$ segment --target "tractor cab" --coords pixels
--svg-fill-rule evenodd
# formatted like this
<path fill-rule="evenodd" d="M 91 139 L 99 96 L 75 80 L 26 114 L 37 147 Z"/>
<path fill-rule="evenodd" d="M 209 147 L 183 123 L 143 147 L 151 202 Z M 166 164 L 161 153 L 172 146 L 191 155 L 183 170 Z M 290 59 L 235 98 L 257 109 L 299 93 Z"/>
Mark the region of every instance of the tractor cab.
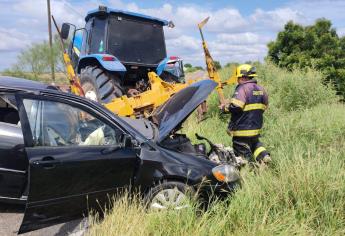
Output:
<path fill-rule="evenodd" d="M 78 30 L 73 24 L 65 23 L 62 25 L 61 34 L 62 38 L 66 39 L 72 37 L 70 41 L 69 52 L 75 70 L 80 76 L 81 84 L 86 94 L 89 94 L 97 100 L 103 103 L 109 102 L 113 99 L 123 95 L 127 95 L 134 90 L 136 94 L 146 91 L 150 86 L 148 79 L 148 72 L 153 71 L 157 73 L 162 79 L 168 82 L 173 78 L 175 82 L 183 81 L 183 71 L 182 60 L 178 58 L 172 59 L 167 57 L 163 26 L 174 27 L 172 22 L 141 14 L 108 8 L 104 6 L 100 6 L 97 10 L 90 11 L 85 18 L 86 23 L 84 28 Z M 73 31 L 69 30 L 73 26 Z"/>

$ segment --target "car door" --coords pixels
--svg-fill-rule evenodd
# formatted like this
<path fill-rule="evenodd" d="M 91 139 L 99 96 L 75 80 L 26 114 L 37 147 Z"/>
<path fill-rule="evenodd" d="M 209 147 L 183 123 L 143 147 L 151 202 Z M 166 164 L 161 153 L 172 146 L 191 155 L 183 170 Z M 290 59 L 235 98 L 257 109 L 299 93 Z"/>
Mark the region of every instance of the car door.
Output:
<path fill-rule="evenodd" d="M 29 162 L 29 195 L 23 221 L 19 232 L 21 233 L 82 217 L 88 214 L 90 210 L 101 210 L 109 200 L 110 196 L 116 193 L 119 189 L 127 186 L 131 183 L 137 158 L 136 150 L 129 145 L 125 146 L 121 145 L 121 138 L 126 134 L 123 130 L 98 113 L 91 110 L 85 105 L 77 104 L 54 98 L 42 98 L 35 96 L 18 96 L 19 110 L 21 118 L 27 154 Z"/>
<path fill-rule="evenodd" d="M 15 102 L 14 96 L 10 94 L 0 94 L 0 201 L 5 202 L 15 202 L 26 199 L 22 197 L 27 181 L 27 176 L 26 172 L 27 168 L 27 159 L 24 150 L 24 142 L 21 127 L 17 125 L 10 123 L 8 118 L 14 117 L 18 114 L 14 108 L 10 108 L 6 100 L 10 99 Z"/>
<path fill-rule="evenodd" d="M 24 151 L 24 145 L 22 133 L 21 129 L 15 125 L 0 122 L 0 201 L 13 201 L 20 200 L 24 191 L 27 177 L 26 174 L 27 165 L 26 158 Z"/>

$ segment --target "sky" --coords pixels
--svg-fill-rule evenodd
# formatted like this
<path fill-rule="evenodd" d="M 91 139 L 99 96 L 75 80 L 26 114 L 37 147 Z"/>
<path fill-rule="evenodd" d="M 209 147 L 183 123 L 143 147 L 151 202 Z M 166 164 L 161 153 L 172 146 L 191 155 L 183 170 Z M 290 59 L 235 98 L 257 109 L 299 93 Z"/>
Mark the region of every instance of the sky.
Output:
<path fill-rule="evenodd" d="M 303 25 L 309 25 L 314 23 L 316 19 L 323 17 L 331 20 L 339 35 L 345 36 L 345 0 L 223 0 L 211 0 L 207 1 L 195 0 L 186 1 L 180 0 L 147 0 L 143 1 L 133 0 L 51 0 L 51 10 L 58 23 L 71 22 L 81 27 L 85 25 L 84 18 L 88 11 L 96 8 L 100 5 L 141 13 L 173 21 L 175 25 L 173 29 L 165 28 L 166 43 L 168 55 L 173 56 L 180 56 L 185 62 L 195 65 L 204 66 L 204 60 L 200 36 L 196 24 L 210 15 L 210 20 L 204 28 L 204 34 L 213 58 L 224 64 L 228 62 L 244 62 L 250 60 L 263 60 L 267 53 L 267 43 L 275 39 L 278 32 L 282 30 L 285 24 L 290 20 Z M 14 64 L 19 53 L 29 45 L 33 43 L 38 43 L 48 39 L 47 13 L 46 0 L 0 0 L 0 71 L 10 67 Z"/>

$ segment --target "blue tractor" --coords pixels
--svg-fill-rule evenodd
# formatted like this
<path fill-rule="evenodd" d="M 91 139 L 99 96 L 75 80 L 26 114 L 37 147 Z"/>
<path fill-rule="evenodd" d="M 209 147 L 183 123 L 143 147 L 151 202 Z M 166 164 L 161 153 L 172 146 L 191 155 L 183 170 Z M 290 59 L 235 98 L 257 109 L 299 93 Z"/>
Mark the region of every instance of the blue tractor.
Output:
<path fill-rule="evenodd" d="M 72 24 L 68 23 L 63 24 L 61 30 L 61 37 L 66 40 L 69 39 L 70 44 L 68 53 L 72 59 L 72 63 L 75 70 L 79 75 L 81 84 L 86 96 L 91 99 L 98 101 L 102 103 L 107 103 L 118 97 L 125 95 L 132 96 L 140 93 L 150 88 L 148 80 L 148 72 L 153 71 L 157 73 L 164 81 L 177 83 L 184 82 L 183 64 L 181 59 L 177 57 L 167 57 L 163 26 L 173 27 L 173 23 L 168 21 L 136 13 L 108 8 L 104 6 L 100 6 L 97 10 L 90 11 L 85 18 L 86 23 L 84 28 L 78 29 Z"/>

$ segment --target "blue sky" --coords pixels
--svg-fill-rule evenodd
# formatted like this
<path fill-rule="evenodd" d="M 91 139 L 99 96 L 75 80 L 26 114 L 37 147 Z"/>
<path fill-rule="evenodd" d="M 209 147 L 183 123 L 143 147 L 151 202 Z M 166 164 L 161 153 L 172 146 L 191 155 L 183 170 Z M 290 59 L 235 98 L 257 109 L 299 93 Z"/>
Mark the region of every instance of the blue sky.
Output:
<path fill-rule="evenodd" d="M 51 0 L 52 12 L 58 22 L 70 22 L 81 26 L 85 23 L 83 19 L 87 11 L 95 8 L 101 4 L 113 7 L 146 14 L 174 21 L 176 28 L 165 30 L 168 54 L 182 57 L 185 61 L 197 65 L 204 66 L 203 54 L 199 35 L 196 24 L 207 16 L 211 17 L 209 22 L 205 27 L 205 34 L 212 56 L 223 64 L 232 61 L 243 62 L 249 60 L 263 60 L 267 52 L 267 43 L 275 38 L 277 33 L 281 30 L 287 21 L 292 20 L 304 25 L 312 24 L 318 18 L 324 17 L 331 20 L 339 35 L 345 35 L 345 0 L 289 0 L 285 1 L 279 0 L 213 0 L 208 1 L 194 0 L 190 1 L 174 0 L 167 0 L 163 1 L 153 0 L 138 1 L 134 0 Z M 46 0 L 0 0 L 0 71 L 11 66 L 16 60 L 17 55 L 30 44 L 40 42 L 48 38 L 47 29 Z"/>

